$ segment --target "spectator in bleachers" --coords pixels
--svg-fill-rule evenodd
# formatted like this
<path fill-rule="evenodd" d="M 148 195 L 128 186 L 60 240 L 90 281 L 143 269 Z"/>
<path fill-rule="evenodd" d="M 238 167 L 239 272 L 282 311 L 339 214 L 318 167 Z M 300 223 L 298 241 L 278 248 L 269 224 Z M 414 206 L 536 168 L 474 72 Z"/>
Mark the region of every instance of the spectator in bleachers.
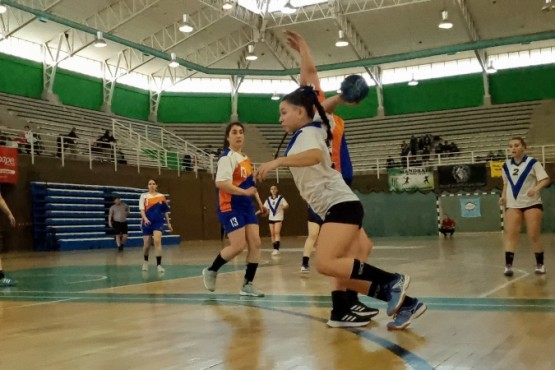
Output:
<path fill-rule="evenodd" d="M 408 156 L 408 155 L 410 152 L 410 150 L 408 145 L 404 140 L 401 145 L 401 149 L 400 156 L 403 157 Z"/>
<path fill-rule="evenodd" d="M 0 193 L 0 209 L 9 219 L 11 227 L 16 227 L 16 221 L 12 213 L 4 199 Z M 13 279 L 7 278 L 3 271 L 1 257 L 0 260 L 0 287 L 7 287 L 14 286 L 18 283 Z"/>
<path fill-rule="evenodd" d="M 460 151 L 458 147 L 455 143 L 456 142 L 451 142 L 450 147 L 450 152 L 453 153 L 449 156 L 453 156 L 457 155 Z"/>
<path fill-rule="evenodd" d="M 8 139 L 6 135 L 0 131 L 0 146 L 6 146 L 7 144 Z"/>
<path fill-rule="evenodd" d="M 114 229 L 115 236 L 116 240 L 116 244 L 119 252 L 122 252 L 128 235 L 128 229 L 127 218 L 130 212 L 129 207 L 126 203 L 122 202 L 120 197 L 114 197 L 114 204 L 110 207 L 109 212 L 109 217 L 108 219 L 109 227 Z"/>
<path fill-rule="evenodd" d="M 69 133 L 67 135 L 65 139 L 65 143 L 64 150 L 67 149 L 69 155 L 70 154 L 75 155 L 76 153 L 76 142 L 78 138 L 78 136 L 76 133 L 76 129 L 74 126 Z"/>
<path fill-rule="evenodd" d="M 122 152 L 121 148 L 118 148 L 117 151 L 117 162 L 118 164 L 127 165 L 128 162 L 127 161 L 125 157 L 123 152 Z"/>
<path fill-rule="evenodd" d="M 505 160 L 506 158 L 505 152 L 503 150 L 499 149 L 495 156 L 495 159 L 498 160 Z"/>
<path fill-rule="evenodd" d="M 182 170 L 187 171 L 193 171 L 192 158 L 190 154 L 186 154 L 183 156 L 182 165 Z"/>
<path fill-rule="evenodd" d="M 106 130 L 104 134 L 97 139 L 96 145 L 98 149 L 97 153 L 101 158 L 101 160 L 106 160 L 109 158 L 113 158 L 113 153 L 111 153 L 111 148 L 113 144 L 116 140 L 111 134 L 110 130 Z"/>
<path fill-rule="evenodd" d="M 31 154 L 31 149 L 33 146 L 33 149 L 36 154 L 40 155 L 41 147 L 40 140 L 39 136 L 30 129 L 30 126 L 26 125 L 22 134 L 16 141 L 18 142 L 19 146 L 19 153 L 23 153 L 24 150 L 26 154 Z"/>
<path fill-rule="evenodd" d="M 394 160 L 390 155 L 387 159 L 386 163 L 386 167 L 387 169 L 394 168 L 395 166 L 395 162 Z"/>
<path fill-rule="evenodd" d="M 418 141 L 415 135 L 412 135 L 410 139 L 409 144 L 410 154 L 412 155 L 416 155 L 418 150 Z"/>
<path fill-rule="evenodd" d="M 422 159 L 423 165 L 425 165 L 429 162 L 431 149 L 430 146 L 431 145 L 425 145 L 422 152 Z"/>

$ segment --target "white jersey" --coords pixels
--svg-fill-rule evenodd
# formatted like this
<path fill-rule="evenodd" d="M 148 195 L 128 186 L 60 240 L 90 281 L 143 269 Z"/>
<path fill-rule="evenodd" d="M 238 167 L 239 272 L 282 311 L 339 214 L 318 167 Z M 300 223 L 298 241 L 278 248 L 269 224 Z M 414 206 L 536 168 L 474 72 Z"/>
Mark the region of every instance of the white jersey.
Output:
<path fill-rule="evenodd" d="M 534 157 L 524 156 L 518 165 L 513 159 L 507 160 L 503 166 L 503 180 L 507 190 L 505 195 L 507 208 L 524 208 L 543 203 L 539 192 L 533 197 L 529 197 L 526 193 L 530 190 L 542 180 L 548 178 L 548 175 L 541 164 Z"/>
<path fill-rule="evenodd" d="M 332 206 L 341 203 L 351 201 L 359 201 L 358 197 L 354 194 L 345 182 L 339 172 L 333 169 L 329 151 L 325 141 L 327 135 L 325 130 L 319 122 L 314 122 L 304 126 L 296 132 L 291 139 L 285 153 L 286 156 L 292 155 L 313 149 L 321 149 L 323 161 L 318 164 L 307 167 L 290 167 L 295 183 L 300 192 L 301 197 L 307 202 L 314 212 L 324 220 L 327 212 Z"/>
<path fill-rule="evenodd" d="M 264 202 L 264 206 L 269 212 L 269 217 L 268 215 L 270 221 L 283 221 L 284 217 L 284 208 L 288 206 L 286 199 L 283 196 L 279 195 L 275 198 L 270 197 Z"/>

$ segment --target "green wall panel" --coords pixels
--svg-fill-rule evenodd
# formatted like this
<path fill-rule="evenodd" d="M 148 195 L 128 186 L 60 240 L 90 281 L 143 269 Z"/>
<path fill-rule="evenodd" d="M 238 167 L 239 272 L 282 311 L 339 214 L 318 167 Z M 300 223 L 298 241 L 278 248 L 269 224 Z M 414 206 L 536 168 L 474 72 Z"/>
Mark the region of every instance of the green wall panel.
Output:
<path fill-rule="evenodd" d="M 547 99 L 555 99 L 555 64 L 548 65 L 497 71 L 499 72 L 490 76 L 490 91 L 493 103 L 509 103 L 523 101 L 529 101 Z"/>
<path fill-rule="evenodd" d="M 433 192 L 423 193 L 376 193 L 364 194 L 356 192 L 363 205 L 365 213 L 363 224 L 364 229 L 370 237 L 393 236 L 422 236 L 437 235 L 437 221 L 436 196 Z"/>
<path fill-rule="evenodd" d="M 279 123 L 279 107 L 280 101 L 271 100 L 271 94 L 240 94 L 238 101 L 238 109 L 239 119 L 241 122 L 254 123 Z"/>
<path fill-rule="evenodd" d="M 145 91 L 131 87 L 118 85 L 115 89 L 112 104 L 112 112 L 115 114 L 126 117 L 147 121 L 149 117 L 149 94 Z"/>
<path fill-rule="evenodd" d="M 68 71 L 58 70 L 55 78 L 53 90 L 63 104 L 80 107 L 93 110 L 100 110 L 103 102 L 102 81 L 98 79 Z"/>
<path fill-rule="evenodd" d="M 168 93 L 162 95 L 158 112 L 158 122 L 177 123 L 183 122 L 188 123 L 211 122 L 215 123 L 228 122 L 230 117 L 231 109 L 231 100 L 229 94 L 195 94 L 173 93 Z"/>
<path fill-rule="evenodd" d="M 468 75 L 420 81 L 419 85 L 413 87 L 409 86 L 405 83 L 389 85 L 384 85 L 384 106 L 386 115 L 394 115 L 442 110 L 480 106 L 483 104 L 483 82 L 481 74 L 475 74 L 473 75 Z"/>
<path fill-rule="evenodd" d="M 3 54 L 0 54 L 0 91 L 16 95 L 34 98 L 40 98 L 42 93 L 42 65 L 38 63 L 33 62 Z"/>

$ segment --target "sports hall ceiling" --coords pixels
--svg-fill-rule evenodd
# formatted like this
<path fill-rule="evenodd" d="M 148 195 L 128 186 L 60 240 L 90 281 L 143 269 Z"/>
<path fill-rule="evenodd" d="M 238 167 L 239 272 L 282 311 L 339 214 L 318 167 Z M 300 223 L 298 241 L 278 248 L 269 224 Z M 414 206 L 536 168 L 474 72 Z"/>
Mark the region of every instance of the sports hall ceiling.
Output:
<path fill-rule="evenodd" d="M 275 71 L 289 70 L 298 67 L 296 57 L 286 46 L 283 31 L 289 29 L 299 32 L 306 38 L 313 51 L 314 59 L 318 65 L 329 65 L 325 74 L 334 75 L 364 70 L 360 65 L 344 64 L 348 62 L 402 54 L 401 58 L 385 59 L 387 67 L 419 64 L 433 61 L 457 59 L 476 56 L 471 47 L 459 48 L 470 43 L 484 41 L 487 48 L 481 50 L 489 54 L 555 45 L 555 0 L 552 11 L 541 11 L 547 0 L 328 0 L 318 4 L 297 9 L 296 14 L 288 15 L 278 12 L 264 12 L 269 1 L 283 4 L 288 0 L 248 0 L 254 8 L 262 9 L 261 15 L 236 4 L 232 10 L 222 10 L 223 0 L 0 0 L 7 8 L 1 19 L 0 26 L 5 34 L 48 45 L 54 56 L 58 49 L 108 63 L 114 73 L 119 58 L 121 66 L 144 74 L 161 76 L 168 70 L 167 66 L 170 53 L 175 53 L 182 64 L 192 63 L 205 68 L 200 76 L 224 69 L 241 70 Z M 108 46 L 98 49 L 92 45 L 94 30 L 104 31 Z M 196 29 L 190 33 L 183 33 L 178 30 L 185 12 Z M 438 29 L 442 10 L 446 10 L 453 27 L 447 30 Z M 351 44 L 342 48 L 335 47 L 339 29 L 343 31 Z M 248 43 L 253 43 L 258 60 L 250 62 L 245 61 Z M 421 50 L 426 58 L 419 60 L 396 60 L 418 55 Z M 191 69 L 178 67 L 183 76 L 191 75 Z M 505 42 L 499 42 L 512 37 L 511 45 L 495 46 Z M 528 43 L 536 37 L 543 40 Z M 123 45 L 112 40 L 122 41 L 128 45 Z"/>

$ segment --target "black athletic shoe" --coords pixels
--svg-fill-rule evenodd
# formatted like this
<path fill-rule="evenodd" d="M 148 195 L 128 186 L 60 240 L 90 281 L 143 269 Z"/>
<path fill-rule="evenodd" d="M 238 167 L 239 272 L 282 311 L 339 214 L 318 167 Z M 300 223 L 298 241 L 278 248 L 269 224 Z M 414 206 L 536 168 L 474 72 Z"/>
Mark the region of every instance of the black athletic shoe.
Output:
<path fill-rule="evenodd" d="M 370 323 L 370 318 L 367 316 L 365 317 L 349 311 L 343 314 L 338 314 L 333 312 L 332 310 L 330 318 L 326 324 L 330 327 L 336 328 L 347 327 L 357 327 L 364 326 Z"/>
<path fill-rule="evenodd" d="M 371 318 L 375 316 L 379 313 L 379 310 L 375 308 L 369 307 L 359 301 L 360 302 L 357 302 L 350 308 L 351 312 L 364 317 Z"/>

